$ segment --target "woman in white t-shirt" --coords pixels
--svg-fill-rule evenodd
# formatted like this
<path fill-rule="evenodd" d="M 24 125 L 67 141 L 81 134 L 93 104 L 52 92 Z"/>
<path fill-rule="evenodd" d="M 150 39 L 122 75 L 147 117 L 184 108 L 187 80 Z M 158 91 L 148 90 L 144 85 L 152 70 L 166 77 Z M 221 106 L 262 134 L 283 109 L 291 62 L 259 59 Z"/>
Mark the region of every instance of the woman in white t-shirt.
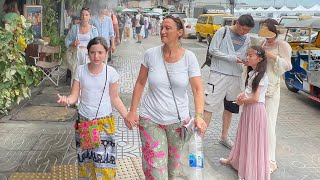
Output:
<path fill-rule="evenodd" d="M 196 57 L 194 53 L 181 47 L 180 40 L 184 33 L 183 24 L 180 18 L 169 15 L 165 18 L 161 27 L 161 40 L 163 45 L 148 49 L 145 53 L 133 94 L 130 111 L 127 117 L 128 121 L 135 125 L 139 126 L 142 145 L 142 161 L 143 169 L 146 179 L 173 179 L 180 174 L 181 151 L 184 143 L 181 137 L 181 125 L 190 121 L 189 102 L 187 92 L 188 86 L 190 83 L 193 92 L 195 108 L 195 125 L 198 129 L 200 134 L 205 132 L 206 124 L 203 119 L 204 99 L 200 69 Z M 137 108 L 147 80 L 148 80 L 148 89 L 142 100 L 140 107 L 140 118 L 137 114 Z"/>
<path fill-rule="evenodd" d="M 79 171 L 79 178 L 102 179 L 115 179 L 116 173 L 116 155 L 115 132 L 115 128 L 114 119 L 112 115 L 112 105 L 116 108 L 124 119 L 127 115 L 127 111 L 118 94 L 118 82 L 119 76 L 115 69 L 103 63 L 108 54 L 108 48 L 106 40 L 102 37 L 97 37 L 89 41 L 87 48 L 89 55 L 90 63 L 79 66 L 72 86 L 71 94 L 68 96 L 59 96 L 58 103 L 68 106 L 75 103 L 80 100 L 78 108 L 78 119 L 75 124 L 76 133 L 75 134 Z M 128 125 L 126 120 L 125 122 L 128 127 L 132 127 L 132 125 Z"/>

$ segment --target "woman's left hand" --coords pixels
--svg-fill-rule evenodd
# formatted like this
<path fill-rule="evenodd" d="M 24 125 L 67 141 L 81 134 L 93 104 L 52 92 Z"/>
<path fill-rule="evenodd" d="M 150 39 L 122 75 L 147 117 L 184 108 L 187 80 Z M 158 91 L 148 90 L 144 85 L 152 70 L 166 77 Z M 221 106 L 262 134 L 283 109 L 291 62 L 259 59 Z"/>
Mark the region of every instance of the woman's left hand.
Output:
<path fill-rule="evenodd" d="M 204 134 L 206 130 L 207 126 L 207 125 L 204 120 L 203 118 L 197 116 L 196 118 L 195 116 L 195 128 L 196 126 L 199 134 Z"/>

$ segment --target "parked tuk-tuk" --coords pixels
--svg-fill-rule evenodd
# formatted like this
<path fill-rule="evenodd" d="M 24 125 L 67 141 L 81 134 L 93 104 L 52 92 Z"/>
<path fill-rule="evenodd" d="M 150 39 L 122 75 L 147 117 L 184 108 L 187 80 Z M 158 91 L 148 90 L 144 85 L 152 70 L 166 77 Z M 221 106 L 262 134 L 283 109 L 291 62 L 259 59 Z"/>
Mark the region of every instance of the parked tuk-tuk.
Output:
<path fill-rule="evenodd" d="M 292 48 L 292 58 L 291 60 L 293 68 L 289 71 L 285 73 L 285 82 L 288 89 L 293 92 L 302 92 L 312 99 L 320 102 L 320 32 L 320 18 L 313 18 L 311 19 L 298 20 L 284 26 L 287 28 L 287 31 L 285 39 L 291 46 Z"/>

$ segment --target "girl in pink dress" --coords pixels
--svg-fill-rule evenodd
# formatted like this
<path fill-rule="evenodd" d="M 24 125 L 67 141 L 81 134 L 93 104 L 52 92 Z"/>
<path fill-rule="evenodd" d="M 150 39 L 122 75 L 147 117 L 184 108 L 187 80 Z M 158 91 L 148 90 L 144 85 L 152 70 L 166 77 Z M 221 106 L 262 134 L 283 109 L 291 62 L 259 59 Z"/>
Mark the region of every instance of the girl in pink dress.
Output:
<path fill-rule="evenodd" d="M 267 122 L 267 118 L 265 106 L 265 96 L 268 84 L 268 79 L 266 74 L 267 62 L 264 49 L 259 46 L 251 46 L 248 50 L 246 60 L 244 64 L 248 66 L 247 71 L 248 73 L 246 81 L 246 87 L 244 92 L 239 94 L 236 103 L 239 105 L 243 105 L 243 109 L 238 126 L 235 143 L 227 160 L 222 158 L 221 157 L 220 162 L 225 165 L 230 165 L 237 170 L 239 179 L 244 180 L 269 180 L 270 178 L 269 168 L 268 145 Z"/>

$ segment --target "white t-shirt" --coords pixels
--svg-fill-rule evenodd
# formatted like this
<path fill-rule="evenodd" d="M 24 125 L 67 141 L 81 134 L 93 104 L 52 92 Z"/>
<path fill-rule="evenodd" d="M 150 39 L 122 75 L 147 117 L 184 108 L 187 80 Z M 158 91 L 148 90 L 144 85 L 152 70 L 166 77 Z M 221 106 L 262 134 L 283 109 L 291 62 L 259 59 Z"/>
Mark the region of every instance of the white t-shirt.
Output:
<path fill-rule="evenodd" d="M 268 77 L 266 73 L 265 73 L 263 77 L 260 81 L 259 86 L 263 86 L 262 87 L 260 94 L 258 103 L 259 102 L 260 102 L 264 103 L 265 101 L 265 95 L 267 90 L 268 84 Z M 252 82 L 254 78 L 256 75 L 255 71 L 253 70 L 249 72 L 248 84 L 247 85 L 245 89 L 245 95 L 248 97 L 252 96 Z"/>
<path fill-rule="evenodd" d="M 77 72 L 75 76 L 75 80 L 80 82 L 80 87 L 81 91 L 80 96 L 80 103 L 78 108 L 79 114 L 89 119 L 95 119 L 96 115 L 104 86 L 106 79 L 106 66 L 107 68 L 107 82 L 99 110 L 97 117 L 104 117 L 108 115 L 112 112 L 111 100 L 109 94 L 109 90 L 110 84 L 117 82 L 119 78 L 119 76 L 115 69 L 112 67 L 104 65 L 103 71 L 97 75 L 93 75 L 89 72 L 88 65 L 89 64 L 85 64 L 78 67 Z"/>
<path fill-rule="evenodd" d="M 136 27 L 140 27 L 141 26 L 140 22 L 141 14 L 137 14 L 136 16 L 136 20 L 137 22 Z"/>
<path fill-rule="evenodd" d="M 177 112 L 169 82 L 166 72 L 164 64 L 164 60 L 162 54 L 162 45 L 157 47 L 148 49 L 144 55 L 144 62 L 142 63 L 148 70 L 148 90 L 143 98 L 140 108 L 140 115 L 143 117 L 150 118 L 156 123 L 164 125 L 173 124 L 179 122 Z M 198 62 L 194 53 L 188 50 L 186 50 L 184 55 L 178 62 L 174 63 L 166 63 L 166 64 L 172 85 L 175 97 L 178 107 L 181 120 L 187 119 L 189 116 L 189 110 L 187 90 L 189 83 L 189 78 L 197 76 L 201 76 L 201 74 Z"/>

